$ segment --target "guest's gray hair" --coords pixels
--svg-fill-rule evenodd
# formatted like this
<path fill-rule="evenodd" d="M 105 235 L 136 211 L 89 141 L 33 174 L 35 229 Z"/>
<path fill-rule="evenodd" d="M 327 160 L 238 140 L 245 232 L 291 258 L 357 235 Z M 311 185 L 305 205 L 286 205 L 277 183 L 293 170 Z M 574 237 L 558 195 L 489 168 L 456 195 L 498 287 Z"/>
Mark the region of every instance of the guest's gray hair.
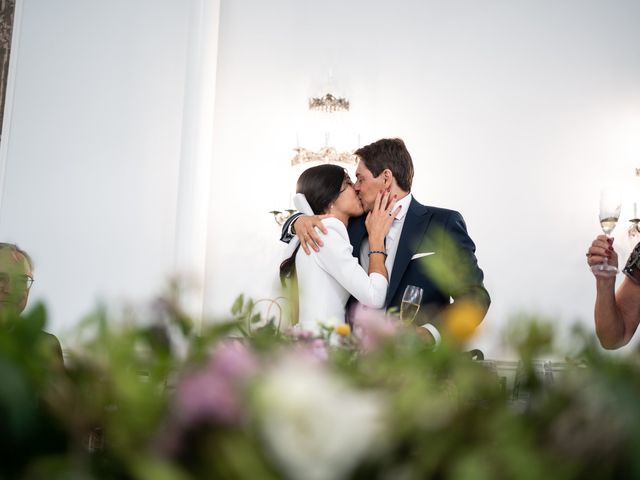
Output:
<path fill-rule="evenodd" d="M 31 270 L 33 270 L 33 262 L 31 258 L 27 252 L 23 250 L 15 244 L 9 243 L 0 242 L 0 250 L 9 250 L 13 252 L 21 254 L 27 261 Z"/>

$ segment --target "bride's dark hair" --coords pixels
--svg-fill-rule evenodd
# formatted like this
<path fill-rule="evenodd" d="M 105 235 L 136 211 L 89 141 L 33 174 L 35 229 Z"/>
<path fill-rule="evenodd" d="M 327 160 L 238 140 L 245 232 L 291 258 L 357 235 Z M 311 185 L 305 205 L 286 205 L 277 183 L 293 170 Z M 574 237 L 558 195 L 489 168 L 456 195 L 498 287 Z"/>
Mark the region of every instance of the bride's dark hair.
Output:
<path fill-rule="evenodd" d="M 304 171 L 298 178 L 296 192 L 304 194 L 310 206 L 315 214 L 322 214 L 327 212 L 330 206 L 339 196 L 345 179 L 348 175 L 345 169 L 336 165 L 330 164 L 324 164 L 318 166 L 312 167 Z M 290 257 L 281 263 L 280 268 L 280 278 L 284 284 L 285 279 L 293 277 L 295 273 L 295 259 L 299 246 L 298 246 Z"/>
<path fill-rule="evenodd" d="M 339 195 L 342 186 L 347 174 L 343 168 L 336 165 L 328 164 L 324 164 L 318 166 L 312 167 L 303 172 L 298 179 L 297 184 L 296 192 L 304 194 L 314 213 L 319 215 L 324 213 L 328 210 L 331 203 L 335 201 Z"/>

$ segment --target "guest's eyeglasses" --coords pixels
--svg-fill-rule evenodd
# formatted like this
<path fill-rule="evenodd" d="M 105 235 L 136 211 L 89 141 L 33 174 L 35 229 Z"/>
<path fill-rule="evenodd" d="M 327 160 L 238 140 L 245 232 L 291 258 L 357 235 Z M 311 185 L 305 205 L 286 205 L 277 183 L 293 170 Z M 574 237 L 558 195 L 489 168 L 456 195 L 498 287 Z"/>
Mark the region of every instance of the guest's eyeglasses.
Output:
<path fill-rule="evenodd" d="M 34 279 L 28 275 L 14 275 L 12 276 L 4 272 L 0 272 L 0 288 L 6 289 L 11 283 L 15 288 L 24 291 L 26 291 L 30 289 L 34 281 Z"/>

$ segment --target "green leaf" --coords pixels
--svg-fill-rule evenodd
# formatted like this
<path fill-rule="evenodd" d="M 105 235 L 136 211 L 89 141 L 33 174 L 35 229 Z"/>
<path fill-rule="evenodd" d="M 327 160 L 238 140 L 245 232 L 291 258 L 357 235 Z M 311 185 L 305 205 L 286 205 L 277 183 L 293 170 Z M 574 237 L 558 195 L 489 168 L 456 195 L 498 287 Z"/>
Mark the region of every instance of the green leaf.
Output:
<path fill-rule="evenodd" d="M 28 325 L 30 329 L 36 330 L 38 331 L 43 330 L 46 324 L 46 320 L 47 314 L 45 306 L 42 302 L 38 302 L 34 307 L 30 309 L 28 313 L 24 315 L 21 321 L 24 325 Z"/>
<path fill-rule="evenodd" d="M 231 308 L 231 311 L 232 315 L 239 315 L 242 310 L 243 305 L 244 301 L 244 296 L 245 295 L 241 294 L 235 300 Z"/>
<path fill-rule="evenodd" d="M 136 461 L 133 467 L 135 478 L 138 480 L 188 480 L 191 478 L 185 473 L 174 466 L 158 459 L 142 458 Z"/>

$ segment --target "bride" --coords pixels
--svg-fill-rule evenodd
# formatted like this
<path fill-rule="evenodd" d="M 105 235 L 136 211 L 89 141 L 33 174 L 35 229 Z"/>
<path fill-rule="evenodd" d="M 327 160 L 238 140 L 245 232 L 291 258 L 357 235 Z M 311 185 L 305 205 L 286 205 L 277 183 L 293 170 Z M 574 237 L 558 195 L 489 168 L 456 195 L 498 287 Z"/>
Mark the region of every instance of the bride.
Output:
<path fill-rule="evenodd" d="M 350 218 L 361 216 L 364 211 L 347 172 L 341 167 L 329 163 L 307 169 L 301 174 L 297 183 L 297 193 L 303 195 L 309 206 L 305 208 L 298 206 L 300 210 L 310 209 L 307 213 L 328 215 L 322 221 L 329 233 L 323 237 L 324 247 L 318 252 L 313 251 L 308 256 L 296 246 L 293 254 L 280 265 L 280 279 L 297 279 L 299 310 L 299 328 L 319 334 L 321 325 L 332 326 L 345 322 L 345 306 L 351 295 L 363 305 L 374 308 L 383 308 L 388 285 L 388 273 L 385 267 L 386 252 L 383 241 L 401 207 L 394 209 L 395 201 L 388 192 L 378 192 L 373 210 L 367 215 L 366 222 L 370 248 L 368 274 L 359 264 L 357 258 L 353 256 L 353 249 L 347 233 L 347 225 Z"/>

